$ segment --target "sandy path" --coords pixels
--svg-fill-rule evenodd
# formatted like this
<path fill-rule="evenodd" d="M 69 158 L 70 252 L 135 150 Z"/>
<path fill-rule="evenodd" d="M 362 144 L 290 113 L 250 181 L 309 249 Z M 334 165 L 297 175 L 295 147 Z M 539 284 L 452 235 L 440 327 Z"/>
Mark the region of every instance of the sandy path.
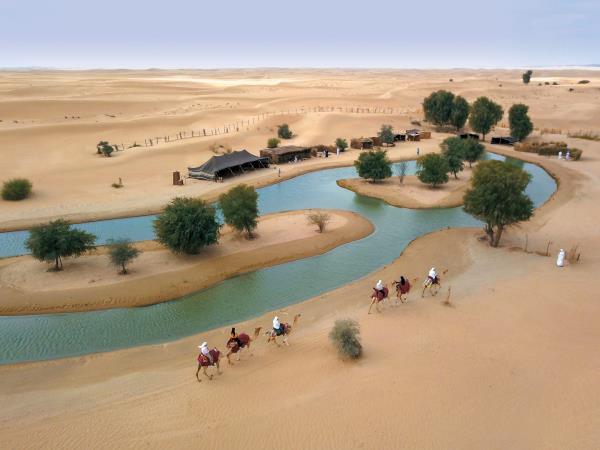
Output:
<path fill-rule="evenodd" d="M 330 211 L 330 220 L 324 233 L 318 233 L 315 226 L 307 224 L 306 211 L 294 211 L 268 215 L 261 218 L 256 231 L 256 238 L 250 241 L 230 230 L 225 229 L 218 245 L 210 247 L 199 255 L 191 256 L 175 255 L 152 241 L 139 244 L 144 251 L 132 264 L 129 275 L 121 276 L 108 262 L 105 250 L 101 248 L 98 255 L 91 255 L 66 261 L 64 272 L 46 272 L 47 264 L 39 262 L 28 256 L 0 260 L 0 293 L 2 298 L 0 313 L 5 315 L 22 314 L 57 313 L 154 304 L 200 290 L 232 276 L 261 268 L 323 253 L 345 243 L 365 237 L 373 231 L 373 226 L 369 221 L 351 211 Z"/>

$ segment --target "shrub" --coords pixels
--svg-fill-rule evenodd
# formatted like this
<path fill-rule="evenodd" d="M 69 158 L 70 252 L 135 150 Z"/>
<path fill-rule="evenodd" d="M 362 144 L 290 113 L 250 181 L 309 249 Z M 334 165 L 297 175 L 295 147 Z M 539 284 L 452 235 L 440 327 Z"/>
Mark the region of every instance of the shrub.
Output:
<path fill-rule="evenodd" d="M 275 148 L 279 146 L 280 140 L 281 139 L 275 138 L 270 138 L 269 140 L 268 138 L 267 147 L 270 148 Z"/>
<path fill-rule="evenodd" d="M 320 233 L 322 233 L 325 229 L 330 220 L 330 215 L 324 212 L 320 211 L 316 211 L 314 212 L 310 212 L 307 217 L 309 223 L 317 226 Z"/>
<path fill-rule="evenodd" d="M 589 84 L 590 82 L 590 80 L 581 80 L 576 84 Z"/>
<path fill-rule="evenodd" d="M 390 125 L 384 125 L 386 124 L 382 125 L 378 134 L 379 138 L 381 139 L 382 143 L 389 145 L 394 143 L 394 136 L 393 127 Z"/>
<path fill-rule="evenodd" d="M 464 145 L 469 139 L 464 140 L 458 137 L 451 137 L 444 140 L 440 145 L 442 152 L 448 163 L 449 171 L 453 173 L 456 179 L 458 172 L 463 170 L 464 164 L 463 162 L 464 158 Z"/>
<path fill-rule="evenodd" d="M 127 274 L 126 265 L 130 263 L 134 259 L 138 257 L 141 251 L 133 245 L 132 245 L 130 241 L 126 239 L 122 239 L 118 240 L 111 240 L 107 243 L 109 244 L 108 253 L 109 259 L 111 263 L 118 268 L 121 268 L 121 274 Z"/>
<path fill-rule="evenodd" d="M 390 177 L 392 175 L 391 162 L 387 157 L 386 152 L 382 150 L 369 150 L 371 151 L 361 153 L 358 158 L 354 163 L 360 177 L 367 179 L 370 179 L 374 182 Z"/>
<path fill-rule="evenodd" d="M 254 187 L 243 184 L 231 188 L 227 193 L 222 194 L 219 199 L 219 203 L 226 223 L 235 229 L 240 232 L 246 231 L 249 240 L 253 237 L 252 232 L 257 226 L 257 219 L 259 215 L 258 206 L 258 194 Z"/>
<path fill-rule="evenodd" d="M 442 126 L 451 122 L 450 121 L 453 107 L 454 94 L 448 91 L 440 90 L 430 94 L 430 95 L 423 100 L 423 109 L 426 120 L 438 126 Z"/>
<path fill-rule="evenodd" d="M 520 141 L 527 137 L 533 130 L 533 125 L 528 115 L 528 106 L 521 104 L 513 104 L 509 110 L 509 124 L 511 135 Z"/>
<path fill-rule="evenodd" d="M 98 154 L 102 154 L 107 157 L 110 157 L 113 151 L 115 150 L 113 146 L 111 145 L 106 141 L 100 141 L 97 145 L 97 152 Z"/>
<path fill-rule="evenodd" d="M 569 151 L 572 160 L 578 160 L 581 158 L 583 151 L 577 148 L 569 148 L 565 142 L 560 141 L 558 142 L 535 142 L 519 143 L 514 146 L 515 150 L 520 152 L 535 153 L 546 156 L 556 156 L 560 151 L 565 155 L 567 150 Z"/>
<path fill-rule="evenodd" d="M 359 359 L 362 355 L 362 345 L 359 338 L 360 330 L 358 323 L 351 319 L 337 319 L 329 334 L 329 338 L 342 358 L 353 359 Z"/>
<path fill-rule="evenodd" d="M 471 187 L 464 196 L 464 210 L 485 223 L 484 229 L 492 247 L 497 247 L 504 229 L 508 226 L 529 219 L 533 213 L 533 202 L 524 192 L 531 179 L 530 175 L 518 167 L 506 162 L 493 160 L 482 162 L 474 169 Z"/>
<path fill-rule="evenodd" d="M 66 221 L 60 219 L 58 220 L 49 222 L 48 224 L 36 226 L 30 230 L 28 238 L 25 243 L 26 247 L 31 253 L 33 257 L 41 261 L 50 263 L 54 262 L 54 270 L 58 271 L 62 269 L 62 258 L 70 256 L 78 257 L 86 252 L 95 248 L 95 242 L 96 236 L 81 230 L 71 228 L 71 225 Z"/>
<path fill-rule="evenodd" d="M 522 74 L 522 79 L 524 84 L 528 84 L 530 81 L 533 73 L 532 70 L 527 70 L 526 72 Z"/>
<path fill-rule="evenodd" d="M 592 131 L 578 131 L 576 132 L 570 132 L 568 133 L 568 137 L 594 141 L 600 141 L 600 134 L 591 132 Z"/>
<path fill-rule="evenodd" d="M 485 135 L 490 131 L 492 127 L 500 121 L 503 115 L 503 111 L 502 107 L 486 97 L 480 97 L 472 104 L 469 121 L 471 128 L 476 132 L 483 134 L 483 139 L 485 142 Z"/>
<path fill-rule="evenodd" d="M 17 201 L 22 200 L 26 198 L 30 195 L 32 188 L 32 184 L 29 180 L 22 178 L 16 178 L 4 182 L 1 193 L 2 199 L 10 201 Z"/>
<path fill-rule="evenodd" d="M 293 137 L 293 133 L 290 129 L 288 124 L 283 124 L 278 126 L 278 128 L 277 133 L 279 138 L 284 139 L 290 139 Z"/>
<path fill-rule="evenodd" d="M 455 127 L 457 131 L 463 128 L 466 123 L 470 110 L 470 106 L 466 99 L 461 96 L 456 96 L 453 101 L 452 110 L 450 117 L 450 124 Z"/>
<path fill-rule="evenodd" d="M 220 225 L 217 221 L 215 208 L 201 199 L 178 197 L 173 200 L 157 218 L 153 224 L 156 235 L 156 240 L 177 253 L 196 254 L 204 247 L 218 242 Z"/>
<path fill-rule="evenodd" d="M 337 148 L 339 148 L 342 152 L 346 150 L 348 148 L 348 144 L 345 138 L 337 138 L 335 142 L 336 149 Z"/>
<path fill-rule="evenodd" d="M 448 182 L 448 173 L 450 169 L 446 158 L 441 155 L 432 153 L 420 157 L 417 161 L 417 176 L 421 182 L 428 184 L 432 187 L 437 187 L 437 186 Z"/>

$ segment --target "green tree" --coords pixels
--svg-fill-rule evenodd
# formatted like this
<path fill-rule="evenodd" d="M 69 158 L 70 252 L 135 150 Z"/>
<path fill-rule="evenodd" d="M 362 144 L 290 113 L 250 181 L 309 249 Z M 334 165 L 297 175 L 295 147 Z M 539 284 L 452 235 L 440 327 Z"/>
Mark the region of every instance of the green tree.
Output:
<path fill-rule="evenodd" d="M 221 224 L 217 222 L 215 208 L 201 199 L 184 197 L 178 197 L 173 200 L 155 220 L 153 224 L 156 236 L 156 240 L 177 253 L 196 254 L 204 247 L 218 242 Z"/>
<path fill-rule="evenodd" d="M 62 258 L 72 256 L 78 257 L 86 252 L 95 248 L 95 242 L 96 236 L 82 230 L 71 228 L 71 225 L 65 220 L 61 219 L 49 222 L 48 224 L 36 226 L 30 230 L 28 238 L 25 243 L 26 247 L 31 253 L 33 257 L 41 261 L 50 263 L 54 262 L 54 271 L 63 270 Z"/>
<path fill-rule="evenodd" d="M 488 134 L 492 127 L 500 121 L 503 115 L 503 110 L 501 106 L 484 96 L 485 97 L 480 97 L 472 104 L 470 115 L 469 122 L 472 129 L 477 132 L 483 134 L 483 139 L 485 142 L 485 135 Z"/>
<path fill-rule="evenodd" d="M 427 120 L 438 126 L 442 126 L 450 123 L 453 108 L 454 94 L 448 91 L 442 90 L 434 92 L 424 99 L 423 104 L 424 115 Z"/>
<path fill-rule="evenodd" d="M 335 142 L 335 146 L 341 150 L 339 151 L 344 151 L 348 148 L 348 144 L 345 138 L 337 138 Z"/>
<path fill-rule="evenodd" d="M 371 150 L 367 152 L 362 152 L 354 163 L 360 177 L 367 179 L 370 179 L 374 182 L 390 177 L 392 175 L 391 162 L 387 157 L 386 151 L 380 150 Z"/>
<path fill-rule="evenodd" d="M 444 140 L 440 145 L 442 152 L 448 163 L 449 171 L 453 173 L 457 180 L 457 173 L 463 170 L 464 166 L 463 159 L 464 161 L 464 144 L 466 140 L 456 137 L 451 137 Z"/>
<path fill-rule="evenodd" d="M 453 101 L 452 110 L 449 121 L 451 125 L 455 127 L 457 131 L 461 129 L 465 126 L 470 110 L 470 106 L 466 99 L 461 96 L 456 96 Z"/>
<path fill-rule="evenodd" d="M 127 274 L 127 269 L 126 267 L 129 263 L 140 255 L 141 251 L 137 248 L 127 239 L 120 239 L 118 240 L 112 240 L 108 241 L 108 254 L 111 264 L 121 269 L 121 274 Z"/>
<path fill-rule="evenodd" d="M 282 139 L 290 139 L 293 137 L 293 133 L 290 129 L 288 124 L 283 124 L 278 126 L 278 137 Z"/>
<path fill-rule="evenodd" d="M 395 135 L 394 137 L 393 127 L 390 125 L 383 124 L 385 125 L 382 125 L 378 135 L 382 142 L 388 145 L 393 144 Z"/>
<path fill-rule="evenodd" d="M 16 178 L 4 182 L 2 187 L 1 196 L 4 200 L 13 201 L 17 201 L 22 200 L 26 198 L 30 195 L 32 188 L 32 184 L 29 180 L 22 178 Z"/>
<path fill-rule="evenodd" d="M 482 162 L 474 169 L 471 188 L 467 191 L 464 197 L 464 210 L 485 223 L 484 229 L 488 237 L 491 246 L 497 247 L 503 232 L 507 226 L 529 219 L 533 212 L 533 202 L 524 192 L 531 179 L 530 175 L 521 169 L 505 162 L 494 160 Z"/>
<path fill-rule="evenodd" d="M 225 223 L 231 226 L 239 232 L 245 231 L 249 239 L 253 237 L 252 232 L 257 226 L 257 220 L 259 215 L 258 206 L 258 194 L 254 187 L 243 184 L 231 188 L 227 193 L 222 194 L 219 199 L 220 207 L 224 217 Z"/>
<path fill-rule="evenodd" d="M 530 82 L 533 72 L 532 70 L 528 70 L 522 74 L 522 79 L 524 84 L 528 84 Z"/>
<path fill-rule="evenodd" d="M 276 138 L 270 138 L 269 140 L 268 138 L 267 147 L 270 148 L 274 148 L 278 147 L 279 143 L 280 143 L 280 139 Z"/>
<path fill-rule="evenodd" d="M 464 159 L 469 163 L 469 167 L 472 167 L 472 163 L 476 162 L 482 157 L 485 152 L 485 148 L 477 139 L 469 138 L 464 140 L 463 149 Z"/>
<path fill-rule="evenodd" d="M 422 156 L 417 159 L 417 176 L 421 182 L 428 184 L 434 188 L 449 181 L 448 174 L 450 169 L 447 160 L 443 155 L 432 153 Z"/>
<path fill-rule="evenodd" d="M 523 104 L 513 104 L 509 110 L 509 123 L 511 135 L 520 141 L 527 137 L 533 130 L 533 125 L 528 115 L 528 106 Z"/>

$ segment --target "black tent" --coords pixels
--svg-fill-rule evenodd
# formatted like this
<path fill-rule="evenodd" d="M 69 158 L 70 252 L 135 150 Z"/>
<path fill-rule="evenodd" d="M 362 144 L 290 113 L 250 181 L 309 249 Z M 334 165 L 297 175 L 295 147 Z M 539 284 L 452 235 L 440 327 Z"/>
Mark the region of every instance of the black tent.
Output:
<path fill-rule="evenodd" d="M 462 133 L 464 134 L 460 134 L 460 138 L 463 139 L 473 138 L 474 139 L 479 140 L 479 134 L 471 133 Z"/>
<path fill-rule="evenodd" d="M 240 150 L 218 156 L 214 156 L 199 167 L 188 167 L 188 176 L 191 178 L 211 180 L 216 180 L 227 175 L 234 175 L 245 172 L 247 170 L 253 170 L 261 168 L 266 168 L 270 165 L 268 158 L 254 156 L 246 150 Z"/>
<path fill-rule="evenodd" d="M 517 142 L 519 141 L 516 138 L 509 136 L 506 137 L 492 137 L 491 140 L 491 144 L 504 145 L 512 145 Z"/>

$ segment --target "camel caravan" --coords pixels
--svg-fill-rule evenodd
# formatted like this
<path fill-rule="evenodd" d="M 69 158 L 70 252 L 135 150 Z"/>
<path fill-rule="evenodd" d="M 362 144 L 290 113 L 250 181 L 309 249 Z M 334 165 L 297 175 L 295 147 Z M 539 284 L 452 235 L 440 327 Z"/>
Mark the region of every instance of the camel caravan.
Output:
<path fill-rule="evenodd" d="M 238 334 L 233 326 L 228 340 L 225 345 L 228 350 L 225 356 L 229 365 L 234 365 L 230 357 L 236 354 L 236 361 L 240 361 L 241 354 L 244 350 L 252 357 L 251 345 L 259 337 L 262 327 L 257 327 L 252 335 L 243 332 Z M 199 375 L 201 370 L 205 377 L 212 381 L 213 374 L 208 374 L 207 369 L 215 366 L 217 374 L 221 375 L 220 362 L 223 354 L 217 347 L 209 348 L 208 343 L 204 342 L 198 346 L 200 352 L 197 358 L 198 366 L 196 373 L 197 381 L 202 382 Z M 288 337 L 296 327 L 301 314 L 296 314 L 291 324 L 286 322 L 280 322 L 279 317 L 274 316 L 272 327 L 264 332 L 267 337 L 266 344 L 273 343 L 280 347 L 279 338 L 285 346 L 289 346 Z M 368 312 L 369 315 L 373 306 L 377 312 L 381 313 L 380 304 L 389 298 L 389 287 L 379 280 L 373 288 L 371 296 L 371 301 Z M 441 288 L 441 280 L 436 268 L 432 267 L 429 271 L 422 287 L 421 297 L 423 298 L 428 291 L 431 296 L 435 296 Z M 405 303 L 412 286 L 408 278 L 401 276 L 399 280 L 392 281 L 392 285 L 395 290 L 396 298 L 394 306 Z M 447 269 L 441 273 L 446 274 Z M 414 282 L 419 280 L 415 277 Z"/>

